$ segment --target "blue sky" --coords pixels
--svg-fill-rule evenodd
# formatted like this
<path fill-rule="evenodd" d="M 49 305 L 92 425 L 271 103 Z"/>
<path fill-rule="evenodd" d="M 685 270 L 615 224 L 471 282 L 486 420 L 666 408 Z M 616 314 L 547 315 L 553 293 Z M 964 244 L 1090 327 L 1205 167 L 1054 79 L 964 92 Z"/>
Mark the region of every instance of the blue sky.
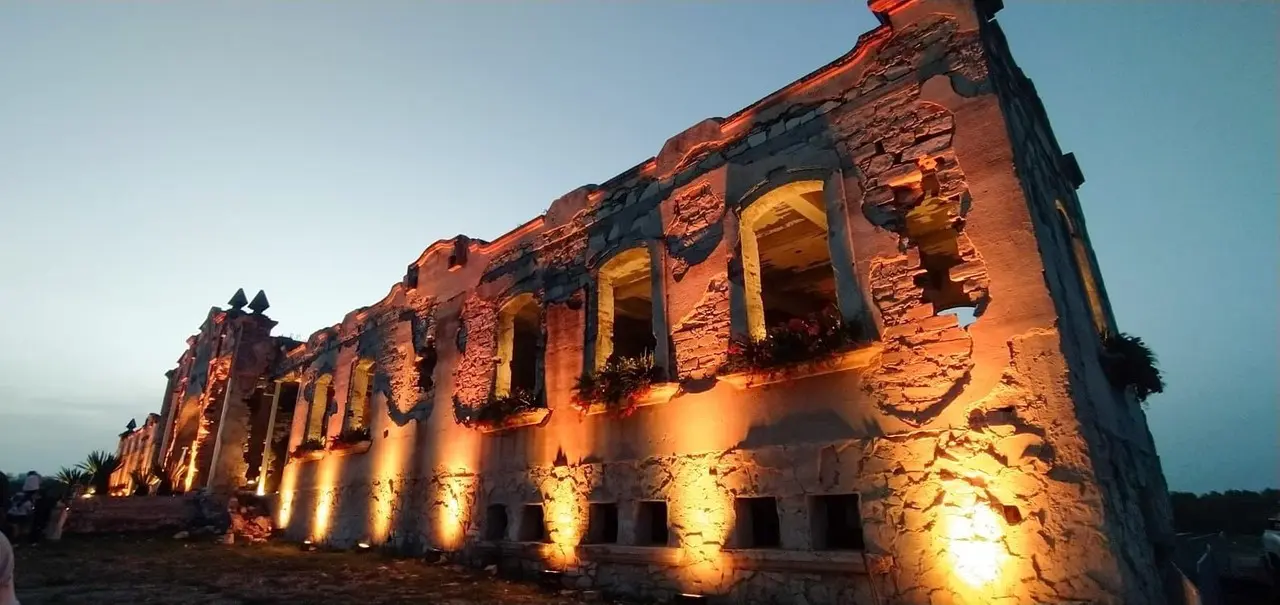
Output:
<path fill-rule="evenodd" d="M 91 448 L 112 448 L 120 427 L 160 407 L 164 378 L 210 306 L 223 304 L 238 287 L 267 290 L 280 333 L 304 335 L 340 320 L 346 311 L 378 300 L 431 241 L 461 233 L 489 239 L 543 211 L 553 199 L 583 184 L 601 182 L 655 154 L 667 138 L 706 117 L 728 115 L 846 52 L 875 23 L 862 2 L 373 2 L 75 3 L 55 1 L 0 3 L 0 374 L 0 468 L 13 472 L 73 463 Z M 1169 387 L 1150 401 L 1150 418 L 1171 487 L 1184 490 L 1259 488 L 1280 483 L 1277 389 L 1277 5 L 1256 3 L 1014 2 L 999 15 L 1020 64 L 1037 84 L 1064 150 L 1076 152 L 1087 180 L 1080 194 L 1121 329 L 1143 336 L 1158 353 Z"/>

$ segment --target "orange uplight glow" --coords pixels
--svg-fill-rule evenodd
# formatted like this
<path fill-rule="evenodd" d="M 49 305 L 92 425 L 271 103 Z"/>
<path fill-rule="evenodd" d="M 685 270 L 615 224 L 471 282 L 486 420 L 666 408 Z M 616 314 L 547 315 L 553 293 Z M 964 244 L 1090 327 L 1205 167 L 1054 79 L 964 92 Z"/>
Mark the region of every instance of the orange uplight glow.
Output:
<path fill-rule="evenodd" d="M 543 559 L 554 569 L 563 569 L 576 563 L 576 547 L 581 540 L 580 519 L 584 518 L 583 504 L 574 488 L 576 484 L 569 479 L 566 467 L 556 468 L 556 481 L 550 489 L 544 506 L 545 510 L 544 518 L 547 528 L 550 543 L 542 548 Z"/>
<path fill-rule="evenodd" d="M 336 497 L 338 473 L 342 458 L 330 456 L 320 460 L 315 488 L 315 506 L 312 524 L 312 539 L 322 543 L 327 538 L 334 513 L 334 501 Z"/>
<path fill-rule="evenodd" d="M 436 500 L 439 508 L 437 515 L 437 531 L 441 547 L 447 550 L 455 550 L 461 548 L 465 535 L 465 527 L 468 521 L 469 509 L 466 504 L 470 499 L 469 493 L 473 485 L 473 477 L 464 471 L 442 479 L 439 485 L 439 493 Z"/>
<path fill-rule="evenodd" d="M 730 531 L 732 503 L 731 496 L 717 485 L 717 475 L 711 471 L 716 459 L 708 456 L 683 468 L 672 495 L 674 523 L 681 552 L 681 582 L 684 589 L 702 593 L 719 591 L 726 572 L 731 570 L 722 549 Z"/>
<path fill-rule="evenodd" d="M 188 492 L 192 490 L 195 477 L 197 464 L 196 459 L 198 441 L 193 443 L 189 451 L 189 455 L 187 465 L 187 471 L 184 480 L 184 491 Z"/>
<path fill-rule="evenodd" d="M 296 487 L 298 464 L 286 464 L 282 474 L 279 490 L 278 513 L 276 522 L 278 528 L 287 528 L 291 519 Z"/>
<path fill-rule="evenodd" d="M 382 543 L 390 540 L 395 514 L 395 506 L 398 495 L 396 488 L 398 484 L 403 486 L 403 468 L 406 458 L 404 450 L 406 442 L 411 442 L 408 438 L 398 436 L 394 438 L 385 438 L 378 441 L 376 449 L 369 455 L 376 455 L 373 464 L 374 479 L 370 496 L 372 500 L 369 509 L 371 513 L 369 530 L 374 543 Z"/>
<path fill-rule="evenodd" d="M 996 582 L 999 578 L 1007 556 L 1001 542 L 1003 532 L 999 518 L 991 508 L 984 504 L 979 504 L 966 514 L 962 512 L 952 513 L 946 520 L 947 551 L 951 558 L 953 572 L 962 582 L 972 588 L 983 588 Z"/>

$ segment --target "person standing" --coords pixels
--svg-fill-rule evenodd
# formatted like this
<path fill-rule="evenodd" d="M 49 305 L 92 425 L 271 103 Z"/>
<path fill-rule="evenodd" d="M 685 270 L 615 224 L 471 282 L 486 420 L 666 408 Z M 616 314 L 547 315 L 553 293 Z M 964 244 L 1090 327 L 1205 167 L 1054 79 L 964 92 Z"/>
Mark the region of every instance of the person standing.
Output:
<path fill-rule="evenodd" d="M 33 496 L 40 488 L 42 480 L 41 476 L 36 471 L 32 470 L 27 473 L 22 488 L 23 493 L 28 496 Z"/>
<path fill-rule="evenodd" d="M 28 530 L 34 508 L 34 502 L 25 493 L 16 495 L 12 499 L 12 504 L 8 510 L 7 519 L 10 525 L 12 541 L 20 541 Z"/>
<path fill-rule="evenodd" d="M 53 512 L 56 501 L 47 491 L 42 489 L 35 494 L 33 510 L 31 515 L 28 539 L 29 544 L 35 545 L 43 539 Z"/>
<path fill-rule="evenodd" d="M 0 533 L 0 605 L 19 605 L 15 592 L 14 583 L 14 551 L 9 541 L 4 535 Z"/>

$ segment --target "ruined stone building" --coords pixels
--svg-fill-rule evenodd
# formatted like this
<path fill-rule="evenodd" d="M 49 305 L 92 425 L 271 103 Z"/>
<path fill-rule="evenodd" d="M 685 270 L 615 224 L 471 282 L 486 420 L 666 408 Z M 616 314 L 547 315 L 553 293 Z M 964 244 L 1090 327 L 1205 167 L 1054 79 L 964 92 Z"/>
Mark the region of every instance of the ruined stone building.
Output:
<path fill-rule="evenodd" d="M 1073 156 L 1061 151 L 1034 88 L 1014 62 L 995 16 L 999 0 L 870 0 L 882 25 L 860 37 L 850 52 L 727 118 L 709 118 L 668 139 L 655 156 L 599 185 L 585 185 L 552 202 L 548 211 L 490 242 L 460 236 L 430 244 L 382 299 L 299 342 L 272 336 L 265 294 L 211 310 L 169 376 L 154 456 L 179 489 L 251 489 L 276 496 L 276 522 L 290 538 L 340 546 L 381 544 L 551 577 L 566 584 L 657 598 L 705 594 L 743 603 L 1165 603 L 1170 531 L 1166 489 L 1143 409 L 1100 365 L 1104 338 L 1117 332 L 1076 192 L 1084 180 Z"/>
<path fill-rule="evenodd" d="M 156 436 L 160 419 L 159 415 L 152 413 L 145 418 L 143 426 L 138 427 L 135 420 L 130 420 L 124 432 L 120 433 L 116 455 L 119 460 L 119 466 L 112 473 L 109 484 L 114 492 L 120 494 L 128 493 L 133 486 L 135 476 L 149 478 L 152 472 L 157 444 Z"/>

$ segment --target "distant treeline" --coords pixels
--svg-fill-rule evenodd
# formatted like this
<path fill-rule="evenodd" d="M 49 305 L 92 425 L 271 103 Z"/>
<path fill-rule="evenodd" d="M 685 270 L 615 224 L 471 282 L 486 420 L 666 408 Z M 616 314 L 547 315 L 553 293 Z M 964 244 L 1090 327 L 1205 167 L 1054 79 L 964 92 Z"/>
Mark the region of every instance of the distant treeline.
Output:
<path fill-rule="evenodd" d="M 1268 519 L 1280 512 L 1280 489 L 1267 489 L 1260 492 L 1237 490 L 1199 494 L 1172 492 L 1171 497 L 1175 529 L 1180 532 L 1203 533 L 1218 533 L 1258 535 L 1267 527 Z"/>

